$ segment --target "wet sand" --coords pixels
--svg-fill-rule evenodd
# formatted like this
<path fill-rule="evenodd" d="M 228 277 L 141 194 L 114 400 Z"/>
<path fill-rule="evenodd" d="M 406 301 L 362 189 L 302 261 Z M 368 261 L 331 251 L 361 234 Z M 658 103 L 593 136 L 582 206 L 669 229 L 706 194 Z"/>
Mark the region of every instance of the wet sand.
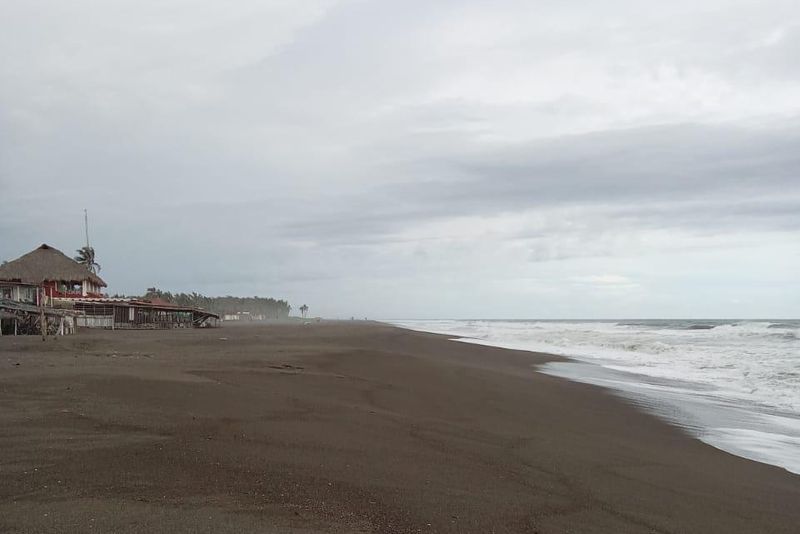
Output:
<path fill-rule="evenodd" d="M 535 365 L 558 357 L 451 342 L 445 338 L 366 322 L 225 327 L 221 329 L 129 332 L 83 331 L 76 336 L 43 342 L 36 337 L 0 338 L 0 532 L 214 532 L 353 532 L 796 533 L 800 524 L 800 476 L 720 452 L 600 389 L 536 373 Z"/>

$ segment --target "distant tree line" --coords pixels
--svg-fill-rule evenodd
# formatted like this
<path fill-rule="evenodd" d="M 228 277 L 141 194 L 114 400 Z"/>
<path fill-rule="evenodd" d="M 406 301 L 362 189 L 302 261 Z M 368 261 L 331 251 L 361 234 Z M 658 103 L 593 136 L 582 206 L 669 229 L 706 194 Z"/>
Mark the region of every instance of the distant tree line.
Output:
<path fill-rule="evenodd" d="M 147 292 L 142 298 L 149 300 L 157 299 L 183 306 L 199 308 L 218 314 L 233 314 L 239 312 L 248 312 L 254 315 L 262 315 L 269 319 L 284 319 L 288 317 L 292 308 L 287 301 L 255 296 L 251 297 L 236 297 L 232 296 L 216 297 L 210 297 L 196 293 L 173 293 L 155 288 L 149 288 Z"/>

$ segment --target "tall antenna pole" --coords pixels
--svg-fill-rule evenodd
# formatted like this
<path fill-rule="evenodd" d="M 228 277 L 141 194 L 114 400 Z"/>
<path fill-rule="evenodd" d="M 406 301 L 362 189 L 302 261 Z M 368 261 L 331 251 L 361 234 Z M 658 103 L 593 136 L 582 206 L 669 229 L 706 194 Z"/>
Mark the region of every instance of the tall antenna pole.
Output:
<path fill-rule="evenodd" d="M 86 244 L 87 248 L 90 246 L 89 241 L 88 220 L 88 210 L 84 208 L 85 220 L 85 228 Z"/>

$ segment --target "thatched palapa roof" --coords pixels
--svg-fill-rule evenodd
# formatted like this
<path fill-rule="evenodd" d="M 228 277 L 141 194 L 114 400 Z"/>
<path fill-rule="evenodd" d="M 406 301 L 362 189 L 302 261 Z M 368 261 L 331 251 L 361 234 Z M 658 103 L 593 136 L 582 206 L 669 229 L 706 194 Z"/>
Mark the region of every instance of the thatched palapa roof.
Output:
<path fill-rule="evenodd" d="M 17 259 L 0 266 L 0 281 L 14 281 L 38 285 L 46 281 L 82 282 L 87 279 L 99 286 L 104 287 L 108 286 L 100 277 L 93 273 L 85 266 L 68 257 L 60 251 L 44 243 L 43 245 Z"/>

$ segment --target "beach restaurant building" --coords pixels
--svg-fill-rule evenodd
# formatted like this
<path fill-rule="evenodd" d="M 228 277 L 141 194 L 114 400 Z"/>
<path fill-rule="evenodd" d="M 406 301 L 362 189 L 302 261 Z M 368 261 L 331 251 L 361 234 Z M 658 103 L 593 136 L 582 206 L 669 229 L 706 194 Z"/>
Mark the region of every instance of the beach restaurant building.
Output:
<path fill-rule="evenodd" d="M 206 310 L 181 306 L 166 302 L 132 298 L 118 298 L 102 297 L 93 298 L 55 299 L 55 306 L 68 306 L 81 313 L 77 319 L 78 325 L 93 328 L 124 329 L 202 328 L 219 326 L 219 316 Z"/>
<path fill-rule="evenodd" d="M 102 293 L 107 284 L 97 275 L 81 264 L 51 246 L 44 244 L 31 252 L 0 266 L 0 333 L 41 333 L 40 325 L 44 316 L 47 332 L 66 333 L 74 331 L 74 327 L 100 328 L 153 329 L 218 326 L 219 315 L 200 309 L 180 306 L 169 303 L 133 298 L 110 298 Z"/>
<path fill-rule="evenodd" d="M 44 243 L 36 249 L 14 260 L 0 266 L 0 284 L 18 284 L 18 289 L 26 285 L 29 299 L 31 293 L 36 293 L 35 289 L 40 288 L 39 296 L 45 299 L 44 305 L 49 305 L 54 298 L 96 297 L 102 296 L 102 288 L 106 287 L 106 283 L 98 276 L 83 265 L 70 258 L 60 251 Z"/>

